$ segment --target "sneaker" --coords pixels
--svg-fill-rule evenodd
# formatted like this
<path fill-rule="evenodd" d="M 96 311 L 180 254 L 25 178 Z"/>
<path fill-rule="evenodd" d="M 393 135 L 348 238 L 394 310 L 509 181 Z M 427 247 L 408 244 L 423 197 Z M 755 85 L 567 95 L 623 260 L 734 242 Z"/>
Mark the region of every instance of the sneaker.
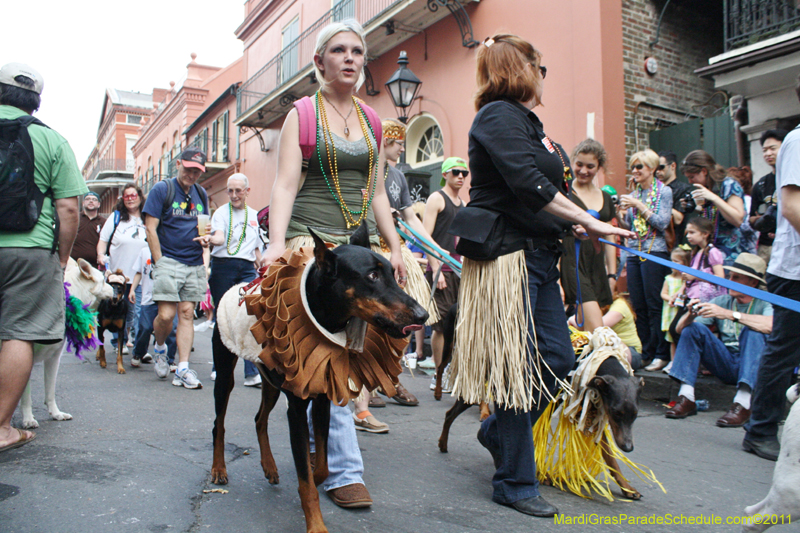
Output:
<path fill-rule="evenodd" d="M 141 358 L 141 362 L 145 364 L 149 364 L 153 363 L 153 357 L 148 353 L 147 353 Z"/>
<path fill-rule="evenodd" d="M 169 366 L 167 362 L 166 348 L 159 350 L 156 348 L 154 349 L 155 361 L 154 369 L 157 376 L 162 379 L 166 378 L 169 372 Z"/>
<path fill-rule="evenodd" d="M 673 362 L 671 360 L 667 365 L 667 366 L 662 369 L 662 372 L 666 374 L 669 374 L 671 370 Z"/>
<path fill-rule="evenodd" d="M 379 421 L 372 415 L 368 413 L 364 419 L 360 419 L 354 413 L 353 416 L 356 430 L 366 431 L 372 433 L 382 434 L 389 432 L 389 426 L 386 424 Z"/>
<path fill-rule="evenodd" d="M 215 381 L 216 379 L 216 372 L 215 370 L 211 372 L 210 377 L 211 381 Z"/>
<path fill-rule="evenodd" d="M 256 374 L 249 377 L 245 377 L 244 386 L 251 387 L 261 387 L 262 383 L 260 374 Z M 215 374 L 216 374 L 214 371 L 214 378 L 216 377 Z"/>
<path fill-rule="evenodd" d="M 181 372 L 176 372 L 173 380 L 172 385 L 177 386 L 182 386 L 189 389 L 202 389 L 202 384 L 199 380 L 195 371 L 190 369 L 186 369 Z"/>
<path fill-rule="evenodd" d="M 127 355 L 129 354 L 129 350 L 127 345 L 124 345 L 122 349 L 122 353 L 123 355 Z"/>
<path fill-rule="evenodd" d="M 442 393 L 452 393 L 452 387 L 450 381 L 450 364 L 448 363 L 444 370 L 442 378 Z"/>
<path fill-rule="evenodd" d="M 171 373 L 175 373 L 177 370 L 177 364 L 171 363 L 169 365 L 169 372 Z"/>
<path fill-rule="evenodd" d="M 131 359 L 131 361 L 130 363 L 132 367 L 139 367 L 141 364 L 141 358 L 138 357 L 134 355 Z"/>
<path fill-rule="evenodd" d="M 419 368 L 428 369 L 435 369 L 436 365 L 432 357 L 430 357 L 420 362 L 418 361 L 417 365 Z"/>
<path fill-rule="evenodd" d="M 209 321 L 205 321 L 199 324 L 195 325 L 194 326 L 194 331 L 197 332 L 201 332 L 205 331 L 209 329 Z"/>
<path fill-rule="evenodd" d="M 644 370 L 647 371 L 656 372 L 661 370 L 667 366 L 668 362 L 662 359 L 655 359 L 649 364 L 651 365 L 646 366 Z"/>
<path fill-rule="evenodd" d="M 429 388 L 432 391 L 434 391 L 436 386 L 436 377 L 435 375 L 431 377 L 431 380 Z"/>

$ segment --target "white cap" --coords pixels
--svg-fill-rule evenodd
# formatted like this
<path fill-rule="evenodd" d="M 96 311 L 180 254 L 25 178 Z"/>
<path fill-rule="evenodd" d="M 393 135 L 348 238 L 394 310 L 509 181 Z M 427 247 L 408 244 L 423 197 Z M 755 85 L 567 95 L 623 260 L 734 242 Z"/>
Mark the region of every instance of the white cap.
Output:
<path fill-rule="evenodd" d="M 41 94 L 43 89 L 43 77 L 34 69 L 26 64 L 18 63 L 9 63 L 0 68 L 0 83 L 14 86 Z M 21 75 L 30 78 L 34 83 L 33 89 L 16 81 L 15 78 Z"/>

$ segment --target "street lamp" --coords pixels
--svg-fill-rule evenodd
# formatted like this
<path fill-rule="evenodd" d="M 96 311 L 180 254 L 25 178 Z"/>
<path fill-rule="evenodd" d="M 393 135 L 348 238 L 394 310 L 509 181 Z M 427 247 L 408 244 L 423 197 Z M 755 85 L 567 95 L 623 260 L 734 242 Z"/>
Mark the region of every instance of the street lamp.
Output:
<path fill-rule="evenodd" d="M 385 86 L 390 95 L 400 121 L 406 124 L 407 120 L 406 109 L 411 106 L 418 93 L 422 83 L 407 66 L 409 62 L 406 51 L 401 51 L 397 63 L 401 66 L 397 69 L 386 83 Z"/>

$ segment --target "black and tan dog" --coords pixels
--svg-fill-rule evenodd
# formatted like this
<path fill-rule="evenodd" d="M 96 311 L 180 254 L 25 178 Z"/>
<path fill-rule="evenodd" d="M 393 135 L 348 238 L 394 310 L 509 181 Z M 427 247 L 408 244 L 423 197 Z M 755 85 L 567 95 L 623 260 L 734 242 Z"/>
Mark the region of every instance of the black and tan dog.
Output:
<path fill-rule="evenodd" d="M 128 309 L 128 300 L 125 296 L 125 286 L 128 280 L 119 268 L 114 273 L 108 274 L 106 282 L 113 288 L 113 297 L 102 301 L 98 307 L 98 339 L 100 343 L 96 356 L 102 369 L 107 367 L 104 340 L 104 332 L 107 331 L 118 334 L 117 350 L 117 370 L 119 374 L 126 374 L 123 364 L 122 351 L 127 339 L 126 326 L 126 320 Z"/>
<path fill-rule="evenodd" d="M 362 225 L 350 239 L 350 243 L 331 250 L 315 235 L 314 262 L 308 267 L 305 290 L 309 312 L 321 327 L 332 333 L 343 332 L 353 317 L 360 319 L 395 339 L 403 339 L 413 331 L 422 328 L 429 315 L 396 284 L 390 263 L 382 256 L 370 251 L 366 226 Z M 271 485 L 279 482 L 277 467 L 271 452 L 268 435 L 268 418 L 282 390 L 287 397 L 289 426 L 292 452 L 298 476 L 300 498 L 306 519 L 307 531 L 320 532 L 327 531 L 322 518 L 316 486 L 328 478 L 327 442 L 330 419 L 330 399 L 324 394 L 302 398 L 286 389 L 285 372 L 256 363 L 264 380 L 261 404 L 255 419 L 263 470 Z M 226 318 L 227 309 L 233 309 L 239 297 L 239 285 L 224 294 L 218 307 L 220 314 L 212 336 L 213 355 L 217 373 L 214 392 L 216 417 L 213 430 L 213 459 L 211 479 L 214 484 L 228 484 L 228 478 L 224 457 L 224 423 L 229 397 L 234 384 L 233 373 L 238 357 L 230 350 L 252 350 L 246 346 L 252 339 L 243 339 L 242 335 L 252 336 L 248 328 L 241 326 L 241 316 Z M 315 439 L 315 465 L 311 463 L 307 409 L 310 402 Z"/>

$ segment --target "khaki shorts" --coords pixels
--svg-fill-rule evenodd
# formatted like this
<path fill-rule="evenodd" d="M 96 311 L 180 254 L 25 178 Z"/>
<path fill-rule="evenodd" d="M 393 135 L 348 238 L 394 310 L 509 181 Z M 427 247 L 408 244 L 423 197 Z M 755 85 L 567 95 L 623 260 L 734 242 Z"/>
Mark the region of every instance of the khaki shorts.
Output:
<path fill-rule="evenodd" d="M 207 289 L 207 282 L 206 269 L 204 265 L 192 266 L 186 265 L 168 257 L 162 256 L 154 266 L 152 271 L 153 287 L 153 302 L 199 302 L 205 300 Z"/>
<path fill-rule="evenodd" d="M 434 294 L 434 301 L 440 316 L 440 320 L 431 326 L 434 331 L 443 332 L 443 321 L 449 310 L 457 301 L 460 284 L 460 278 L 455 272 L 449 271 L 442 271 L 441 275 L 445 278 L 447 285 L 444 290 L 437 289 Z M 426 271 L 426 279 L 431 287 L 433 287 L 433 271 Z"/>
<path fill-rule="evenodd" d="M 63 340 L 65 331 L 65 298 L 63 273 L 57 255 L 43 248 L 0 248 L 0 340 L 22 340 L 50 344 Z"/>

